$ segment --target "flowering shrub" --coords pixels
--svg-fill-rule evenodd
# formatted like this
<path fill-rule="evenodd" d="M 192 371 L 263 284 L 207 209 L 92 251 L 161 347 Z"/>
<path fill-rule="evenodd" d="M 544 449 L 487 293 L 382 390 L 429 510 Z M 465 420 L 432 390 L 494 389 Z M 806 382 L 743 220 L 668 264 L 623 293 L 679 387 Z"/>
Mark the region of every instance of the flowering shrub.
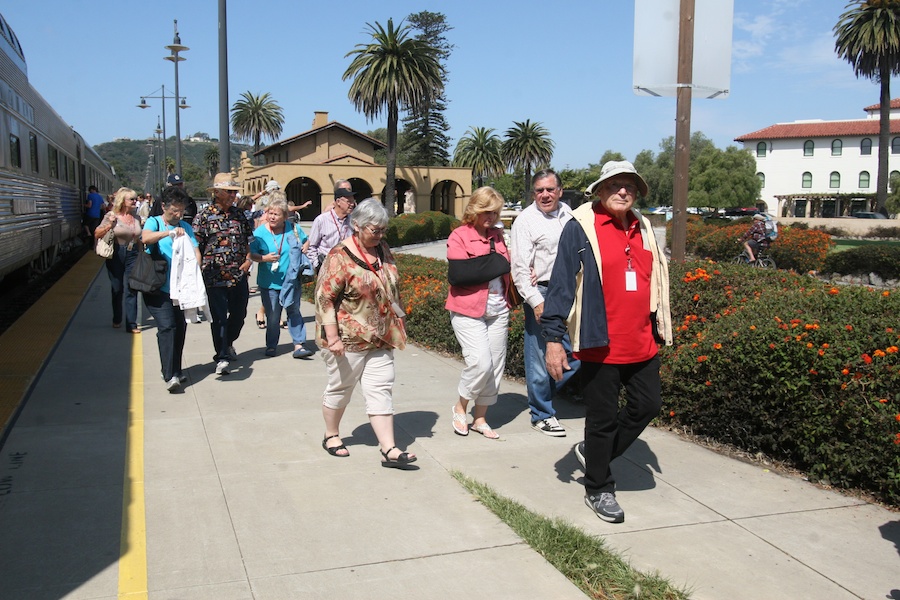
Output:
<path fill-rule="evenodd" d="M 663 408 L 661 419 L 691 428 L 695 433 L 791 462 L 812 478 L 839 486 L 865 488 L 889 503 L 900 504 L 900 400 L 900 330 L 895 323 L 900 304 L 897 293 L 858 287 L 835 287 L 804 276 L 778 271 L 749 269 L 731 264 L 697 263 L 671 264 L 673 317 L 676 331 L 675 345 L 662 350 Z"/>
<path fill-rule="evenodd" d="M 815 270 L 821 270 L 825 262 L 825 258 L 833 244 L 829 235 L 817 230 L 794 227 L 784 227 L 779 229 L 779 237 L 770 245 L 769 254 L 775 261 L 779 268 L 790 269 L 803 273 Z M 689 247 L 695 255 L 720 261 L 729 261 L 742 251 L 742 244 L 738 241 L 749 228 L 749 224 L 744 222 L 719 227 L 711 225 L 706 226 L 704 232 L 700 232 L 694 245 Z"/>

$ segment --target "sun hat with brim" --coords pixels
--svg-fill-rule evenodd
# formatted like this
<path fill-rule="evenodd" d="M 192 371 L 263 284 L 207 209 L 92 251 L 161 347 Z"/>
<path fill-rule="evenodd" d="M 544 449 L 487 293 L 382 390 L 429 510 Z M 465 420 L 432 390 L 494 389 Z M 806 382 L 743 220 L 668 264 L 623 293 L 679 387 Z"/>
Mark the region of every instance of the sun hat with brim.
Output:
<path fill-rule="evenodd" d="M 266 184 L 265 189 L 268 193 L 269 192 L 276 190 L 281 190 L 280 186 L 278 182 L 274 180 L 271 180 Z"/>
<path fill-rule="evenodd" d="M 223 190 L 236 191 L 240 191 L 241 187 L 239 183 L 235 181 L 230 173 L 217 173 L 211 186 L 207 188 L 210 191 Z"/>
<path fill-rule="evenodd" d="M 633 164 L 627 161 L 608 161 L 602 166 L 600 178 L 596 181 L 589 185 L 585 191 L 585 196 L 591 196 L 599 185 L 617 175 L 624 174 L 633 175 L 637 186 L 642 196 L 647 196 L 650 191 L 646 182 L 637 172 Z"/>

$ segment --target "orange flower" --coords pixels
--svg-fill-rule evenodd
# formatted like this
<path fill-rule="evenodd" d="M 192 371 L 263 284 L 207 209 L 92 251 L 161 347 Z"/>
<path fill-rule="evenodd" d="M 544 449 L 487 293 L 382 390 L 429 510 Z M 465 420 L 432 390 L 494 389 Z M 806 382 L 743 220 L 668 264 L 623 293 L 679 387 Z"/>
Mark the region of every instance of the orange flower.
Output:
<path fill-rule="evenodd" d="M 811 349 L 813 346 L 814 345 L 810 342 L 808 342 L 806 346 L 806 347 Z"/>
<path fill-rule="evenodd" d="M 708 359 L 708 356 L 706 355 L 700 355 L 702 356 L 698 356 L 697 361 L 702 363 Z"/>
<path fill-rule="evenodd" d="M 853 326 L 851 325 L 846 325 L 845 328 L 848 331 L 853 331 Z"/>
<path fill-rule="evenodd" d="M 712 384 L 712 382 L 708 380 L 705 383 L 706 386 L 711 386 Z"/>
<path fill-rule="evenodd" d="M 899 422 L 900 422 L 900 414 L 898 414 L 895 416 L 895 420 Z"/>
<path fill-rule="evenodd" d="M 719 350 L 722 348 L 722 344 L 720 343 L 716 343 L 712 346 L 715 350 Z"/>
<path fill-rule="evenodd" d="M 775 349 L 775 347 L 776 347 L 774 343 L 770 343 L 769 345 L 769 349 Z"/>
<path fill-rule="evenodd" d="M 890 354 L 893 354 L 898 352 L 898 347 L 896 346 L 891 346 L 887 348 L 886 347 L 885 351 Z"/>
<path fill-rule="evenodd" d="M 890 292 L 886 290 L 882 292 L 882 296 L 884 297 L 888 297 L 890 294 Z"/>
<path fill-rule="evenodd" d="M 811 369 L 810 368 L 809 373 L 813 375 L 817 375 L 818 374 L 816 370 L 815 369 Z"/>
<path fill-rule="evenodd" d="M 881 398 L 883 399 L 879 399 L 879 403 L 885 404 L 889 401 L 885 398 Z"/>
<path fill-rule="evenodd" d="M 831 295 L 837 295 L 840 293 L 838 289 L 834 287 L 832 287 L 829 291 L 828 293 Z"/>
<path fill-rule="evenodd" d="M 873 353 L 875 357 L 883 357 L 885 356 L 885 352 L 884 351 L 880 349 L 876 349 Z"/>
<path fill-rule="evenodd" d="M 825 351 L 823 349 L 819 349 L 818 351 L 818 355 L 820 356 L 824 356 Z"/>
<path fill-rule="evenodd" d="M 669 413 L 670 418 L 675 416 L 675 412 L 676 411 L 672 410 Z"/>
<path fill-rule="evenodd" d="M 699 301 L 700 297 L 700 295 L 699 294 L 695 294 L 693 297 L 693 301 Z"/>
<path fill-rule="evenodd" d="M 752 331 L 755 331 L 756 330 L 756 326 L 754 325 L 752 325 L 748 328 Z"/>
<path fill-rule="evenodd" d="M 849 375 L 849 369 L 845 368 L 840 372 L 844 375 Z"/>
<path fill-rule="evenodd" d="M 827 343 L 823 343 L 822 346 L 822 348 L 826 348 L 825 349 L 829 348 L 829 344 Z"/>
<path fill-rule="evenodd" d="M 867 364 L 871 364 L 872 362 L 872 358 L 866 353 L 864 353 L 861 357 L 863 361 Z"/>

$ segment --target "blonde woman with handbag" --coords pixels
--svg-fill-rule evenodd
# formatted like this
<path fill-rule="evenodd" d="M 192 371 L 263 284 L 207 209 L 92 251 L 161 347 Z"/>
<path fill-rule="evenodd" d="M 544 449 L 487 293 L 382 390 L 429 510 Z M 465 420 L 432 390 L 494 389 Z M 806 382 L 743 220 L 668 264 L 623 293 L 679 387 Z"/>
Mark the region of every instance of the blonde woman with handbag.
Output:
<path fill-rule="evenodd" d="M 127 281 L 138 254 L 142 250 L 141 237 L 142 228 L 140 218 L 136 216 L 137 193 L 129 188 L 122 187 L 115 193 L 112 208 L 106 213 L 94 232 L 95 239 L 102 239 L 110 230 L 114 232 L 114 251 L 111 257 L 105 261 L 111 287 L 113 317 L 112 322 L 114 328 L 120 328 L 123 320 L 123 299 L 124 301 L 124 316 L 126 323 L 126 331 L 132 333 L 140 333 L 137 321 L 137 293 L 129 288 Z"/>

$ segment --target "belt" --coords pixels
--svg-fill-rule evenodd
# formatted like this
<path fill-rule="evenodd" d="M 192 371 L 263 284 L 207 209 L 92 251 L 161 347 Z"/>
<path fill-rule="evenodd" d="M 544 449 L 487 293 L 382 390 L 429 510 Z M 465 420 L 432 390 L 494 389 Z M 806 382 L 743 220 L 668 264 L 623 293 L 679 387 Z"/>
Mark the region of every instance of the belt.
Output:
<path fill-rule="evenodd" d="M 543 281 L 538 281 L 537 284 L 539 286 L 548 287 L 549 285 L 549 280 L 545 280 Z"/>

